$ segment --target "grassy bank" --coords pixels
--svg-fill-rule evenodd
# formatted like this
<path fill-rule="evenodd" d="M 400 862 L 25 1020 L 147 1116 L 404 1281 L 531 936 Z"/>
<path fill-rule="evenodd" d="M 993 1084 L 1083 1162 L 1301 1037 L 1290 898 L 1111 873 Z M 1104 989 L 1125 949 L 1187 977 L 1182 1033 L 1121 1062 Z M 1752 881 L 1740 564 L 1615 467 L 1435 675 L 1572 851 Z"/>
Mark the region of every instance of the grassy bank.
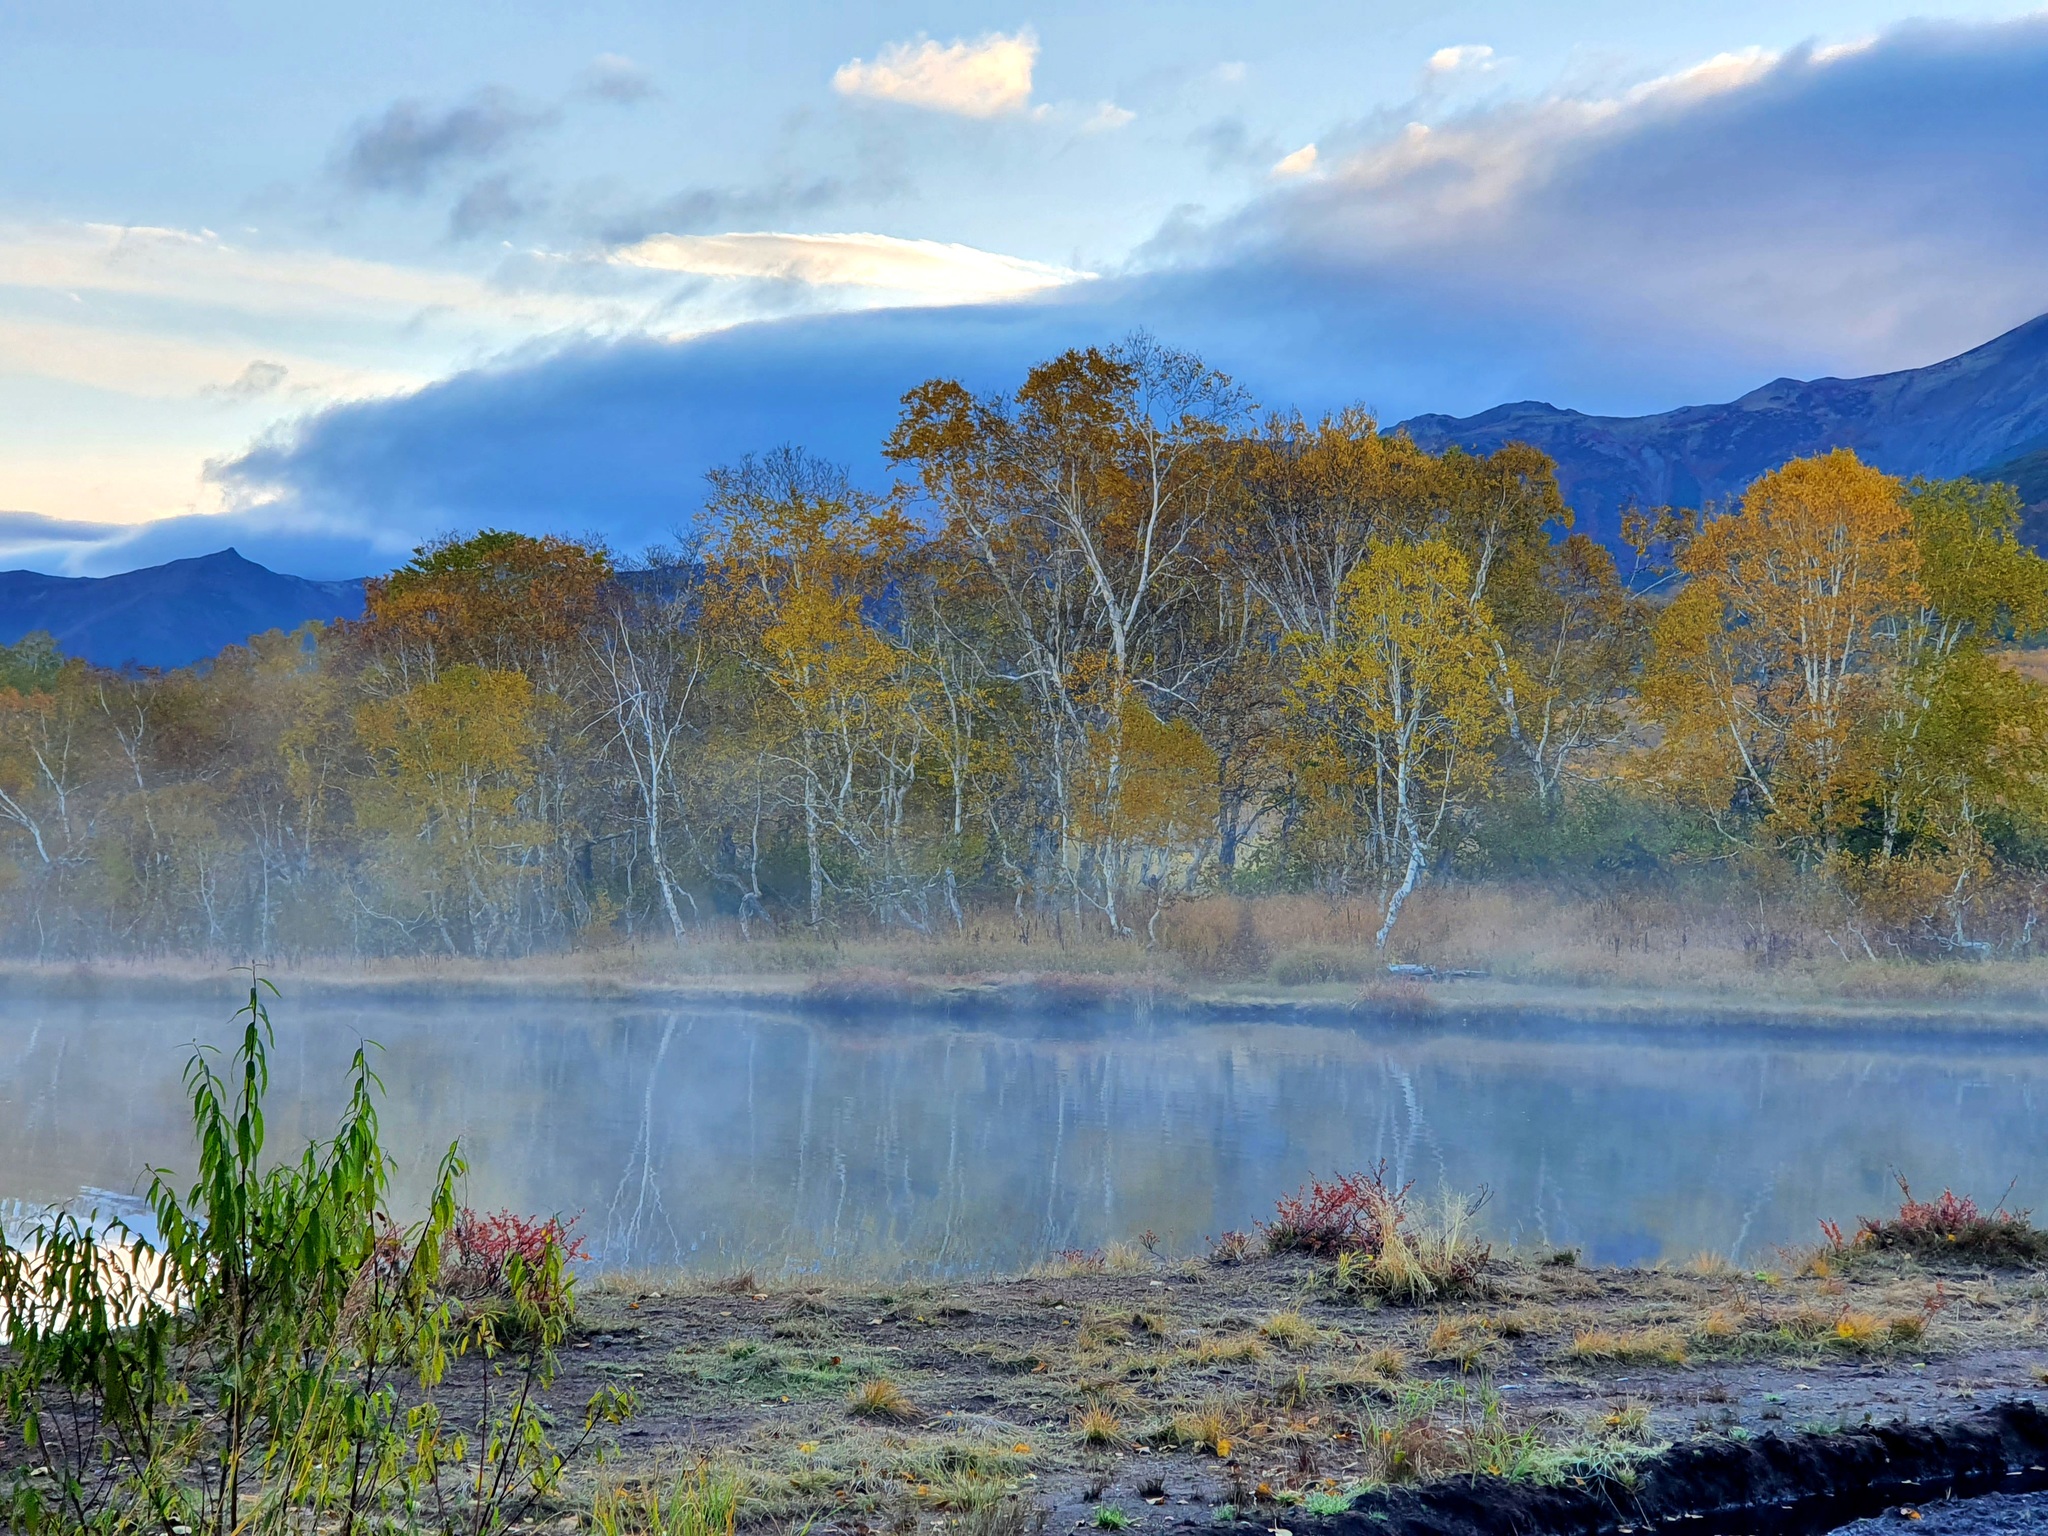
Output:
<path fill-rule="evenodd" d="M 642 1405 L 615 1461 L 590 1473 L 565 1503 L 646 1531 L 655 1499 L 675 1511 L 715 1490 L 748 1529 L 1108 1528 L 1197 1529 L 1239 1517 L 1274 1525 L 1344 1508 L 1366 1490 L 1464 1473 L 1548 1482 L 1620 1474 L 1672 1441 L 1955 1415 L 1979 1398 L 2037 1392 L 2048 1364 L 2039 1327 L 2048 1274 L 1891 1257 L 1830 1264 L 1812 1255 L 1779 1272 L 1734 1273 L 1708 1262 L 1674 1270 L 1588 1270 L 1539 1254 L 1499 1260 L 1469 1293 L 1421 1305 L 1362 1304 L 1333 1285 L 1334 1263 L 1298 1255 L 1162 1266 L 1132 1248 L 1082 1257 L 1015 1280 L 946 1287 L 762 1286 L 752 1277 L 611 1280 L 586 1297 L 565 1380 L 574 1395 L 604 1383 L 631 1385 Z"/>
<path fill-rule="evenodd" d="M 1082 1006 L 1131 1000 L 1196 1009 L 1501 1008 L 1594 1010 L 1614 1013 L 2035 1021 L 2048 1020 L 2048 960 L 1884 955 L 1793 901 L 1700 888 L 1581 898 L 1533 883 L 1426 887 L 1411 902 L 1396 941 L 1382 954 L 1371 943 L 1376 920 L 1370 906 L 1311 897 L 1207 898 L 1167 908 L 1150 943 L 1053 918 L 984 911 L 935 934 L 788 931 L 746 939 L 713 923 L 691 942 L 610 943 L 547 956 L 380 960 L 286 955 L 263 968 L 296 984 L 362 988 L 422 985 L 648 991 L 845 1006 Z M 0 975 L 40 987 L 84 987 L 130 979 L 230 988 L 225 969 L 240 957 L 221 955 L 48 964 L 14 963 Z M 1402 976 L 1390 965 L 1424 966 L 1456 978 Z"/>

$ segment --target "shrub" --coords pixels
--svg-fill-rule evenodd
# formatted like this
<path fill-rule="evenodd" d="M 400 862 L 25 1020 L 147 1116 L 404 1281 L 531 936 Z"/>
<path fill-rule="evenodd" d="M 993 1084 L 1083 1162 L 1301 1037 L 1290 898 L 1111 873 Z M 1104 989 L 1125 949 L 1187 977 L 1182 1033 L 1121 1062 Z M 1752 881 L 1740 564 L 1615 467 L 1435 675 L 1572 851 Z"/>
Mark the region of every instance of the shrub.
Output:
<path fill-rule="evenodd" d="M 1225 1264 L 1235 1264 L 1243 1262 L 1252 1257 L 1255 1250 L 1255 1239 L 1249 1234 L 1236 1230 L 1227 1230 L 1219 1237 L 1208 1239 L 1209 1258 L 1212 1263 Z"/>
<path fill-rule="evenodd" d="M 451 1294 L 473 1296 L 510 1296 L 510 1265 L 515 1258 L 532 1274 L 548 1262 L 551 1248 L 560 1263 L 587 1262 L 590 1256 L 584 1241 L 572 1233 L 581 1217 L 536 1219 L 505 1210 L 481 1216 L 466 1206 L 459 1210 L 443 1241 L 442 1283 Z"/>
<path fill-rule="evenodd" d="M 1886 1218 L 1861 1218 L 1853 1246 L 1910 1252 L 1922 1257 L 1961 1256 L 1985 1263 L 2021 1265 L 2048 1262 L 2048 1232 L 2031 1224 L 2029 1211 L 2008 1212 L 2002 1205 L 1988 1213 L 1982 1212 L 1971 1197 L 1956 1195 L 1946 1187 L 1937 1201 L 1915 1201 L 1905 1178 L 1897 1177 L 1902 1201 L 1896 1216 Z"/>
<path fill-rule="evenodd" d="M 559 1487 L 568 1462 L 632 1409 L 627 1395 L 602 1390 L 588 1402 L 580 1437 L 558 1447 L 538 1401 L 555 1379 L 556 1353 L 573 1313 L 573 1284 L 557 1242 L 502 1256 L 502 1302 L 487 1309 L 457 1308 L 441 1273 L 463 1164 L 453 1147 L 440 1162 L 423 1219 L 401 1227 L 384 1206 L 393 1165 L 379 1138 L 375 1079 L 360 1048 L 350 1068 L 348 1101 L 331 1140 L 309 1143 L 292 1159 L 266 1154 L 264 1106 L 275 1034 L 255 980 L 225 1072 L 197 1048 L 185 1072 L 197 1153 L 192 1183 L 181 1189 L 169 1170 L 156 1170 L 149 1194 L 160 1242 L 60 1215 L 37 1226 L 18 1249 L 0 1238 L 0 1315 L 8 1318 L 9 1350 L 0 1364 L 0 1422 L 18 1435 L 43 1476 L 17 1481 L 4 1520 L 18 1531 L 245 1530 L 265 1521 L 294 1530 L 379 1528 L 399 1512 L 460 1504 L 475 1531 L 513 1527 Z M 468 1355 L 499 1389 L 449 1402 L 440 1391 L 451 1358 Z M 465 1463 L 471 1445 L 491 1452 Z"/>
<path fill-rule="evenodd" d="M 1300 1251 L 1330 1258 L 1345 1252 L 1379 1254 L 1387 1237 L 1406 1219 L 1405 1203 L 1411 1185 L 1390 1186 L 1384 1160 L 1372 1170 L 1340 1176 L 1329 1182 L 1313 1179 L 1295 1194 L 1278 1200 L 1273 1223 L 1256 1223 L 1270 1253 Z"/>

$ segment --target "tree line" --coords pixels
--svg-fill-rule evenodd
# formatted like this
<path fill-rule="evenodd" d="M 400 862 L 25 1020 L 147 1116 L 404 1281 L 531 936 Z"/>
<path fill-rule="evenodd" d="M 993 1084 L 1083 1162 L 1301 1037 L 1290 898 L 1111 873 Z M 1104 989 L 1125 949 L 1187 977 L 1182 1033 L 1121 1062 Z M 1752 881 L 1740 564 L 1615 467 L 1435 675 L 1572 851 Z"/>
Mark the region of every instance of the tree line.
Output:
<path fill-rule="evenodd" d="M 1006 394 L 935 379 L 909 392 L 884 449 L 897 481 L 882 493 L 793 448 L 716 470 L 689 542 L 626 561 L 594 543 L 492 531 L 437 540 L 369 587 L 362 619 L 259 636 L 198 667 L 163 673 L 96 669 L 33 637 L 0 654 L 0 934 L 16 953 L 515 954 L 634 935 L 688 944 L 709 931 L 957 931 L 975 909 L 1144 941 L 1168 905 L 1206 891 L 1318 890 L 1376 903 L 1384 945 L 1417 883 L 1434 877 L 1709 878 L 1714 871 L 1805 883 L 1870 953 L 2029 947 L 2048 856 L 2048 694 L 2007 653 L 2048 624 L 2048 566 L 2021 541 L 2016 493 L 1967 481 L 1901 483 L 1841 451 L 1785 464 L 1724 509 L 1632 511 L 1623 556 L 1574 531 L 1549 458 L 1529 446 L 1431 455 L 1356 409 L 1318 419 L 1260 413 L 1228 377 L 1145 336 L 1043 362 Z"/>

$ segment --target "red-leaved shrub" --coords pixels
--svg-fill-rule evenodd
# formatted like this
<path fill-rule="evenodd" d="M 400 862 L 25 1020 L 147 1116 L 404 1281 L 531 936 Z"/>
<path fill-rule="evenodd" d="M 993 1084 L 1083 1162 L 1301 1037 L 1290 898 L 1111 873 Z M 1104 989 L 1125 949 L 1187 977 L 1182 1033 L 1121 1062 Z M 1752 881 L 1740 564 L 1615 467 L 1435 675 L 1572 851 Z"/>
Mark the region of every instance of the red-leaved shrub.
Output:
<path fill-rule="evenodd" d="M 531 1275 L 540 1273 L 552 1247 L 563 1263 L 587 1261 L 590 1257 L 584 1240 L 572 1233 L 581 1215 L 564 1220 L 553 1216 L 541 1220 L 504 1210 L 483 1216 L 464 1206 L 449 1232 L 443 1255 L 443 1282 L 458 1293 L 503 1294 L 509 1290 L 508 1263 L 517 1256 Z"/>
<path fill-rule="evenodd" d="M 1896 1175 L 1902 1202 L 1895 1217 L 1861 1218 L 1854 1246 L 1911 1251 L 1926 1256 L 1952 1254 L 1990 1263 L 2036 1263 L 2048 1258 L 2048 1233 L 2031 1225 L 2029 1211 L 2010 1212 L 2002 1206 L 1985 1214 L 1972 1199 L 1945 1188 L 1937 1201 L 1914 1200 L 1906 1180 Z"/>
<path fill-rule="evenodd" d="M 1398 1231 L 1407 1218 L 1406 1201 L 1411 1184 L 1389 1185 L 1384 1159 L 1371 1170 L 1344 1175 L 1330 1181 L 1313 1179 L 1294 1195 L 1277 1201 L 1274 1221 L 1256 1223 L 1270 1253 L 1296 1251 L 1331 1257 L 1344 1252 L 1380 1253 L 1388 1236 Z"/>

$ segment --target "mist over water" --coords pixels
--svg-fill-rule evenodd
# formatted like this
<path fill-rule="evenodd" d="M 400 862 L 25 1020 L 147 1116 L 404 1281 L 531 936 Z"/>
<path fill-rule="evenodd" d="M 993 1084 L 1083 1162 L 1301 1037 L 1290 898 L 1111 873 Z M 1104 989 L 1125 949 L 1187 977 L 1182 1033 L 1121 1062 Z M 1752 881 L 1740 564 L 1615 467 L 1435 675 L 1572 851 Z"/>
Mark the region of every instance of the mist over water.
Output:
<path fill-rule="evenodd" d="M 1426 1023 L 1364 1015 L 1340 1025 L 1184 1023 L 1147 1016 L 883 1022 L 784 1011 L 570 995 L 296 989 L 271 1006 L 277 1026 L 270 1145 L 283 1151 L 330 1126 L 357 1041 L 380 1041 L 386 1140 L 401 1161 L 401 1188 L 418 1189 L 450 1139 L 463 1143 L 472 1206 L 575 1214 L 598 1260 L 610 1266 L 906 1268 L 954 1273 L 1017 1270 L 1053 1252 L 1156 1233 L 1165 1252 L 1200 1252 L 1205 1236 L 1248 1225 L 1306 1178 L 1386 1161 L 1421 1194 L 1488 1187 L 1484 1224 L 1497 1239 L 1580 1247 L 1593 1263 L 1634 1263 L 1711 1251 L 1762 1264 L 1779 1244 L 1811 1241 L 1822 1216 L 1846 1221 L 1894 1203 L 1893 1168 L 1928 1195 L 1948 1184 L 1983 1201 L 2048 1207 L 2048 1035 L 1968 1036 L 1887 1028 L 1606 1025 L 1553 1017 L 1460 1015 Z M 233 997 L 137 986 L 49 992 L 11 983 L 0 997 L 0 1201 L 58 1202 L 88 1187 L 133 1191 L 146 1163 L 189 1174 L 192 1158 L 179 1073 L 191 1040 L 230 1044 Z"/>

